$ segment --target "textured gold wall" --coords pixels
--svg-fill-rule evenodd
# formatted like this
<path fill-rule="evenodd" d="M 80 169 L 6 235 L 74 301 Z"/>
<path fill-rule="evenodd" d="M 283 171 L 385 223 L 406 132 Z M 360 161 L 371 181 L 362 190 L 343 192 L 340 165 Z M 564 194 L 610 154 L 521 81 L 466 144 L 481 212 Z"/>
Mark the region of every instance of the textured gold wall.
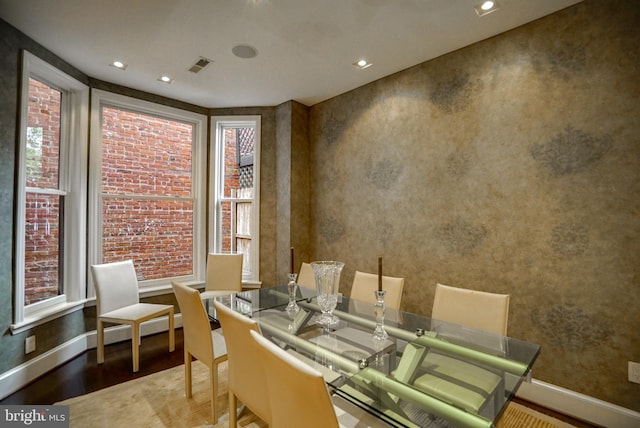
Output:
<path fill-rule="evenodd" d="M 383 255 L 385 274 L 407 278 L 402 308 L 429 315 L 436 283 L 512 294 L 508 335 L 542 344 L 542 353 L 534 369 L 535 378 L 639 411 L 640 385 L 627 382 L 627 360 L 640 361 L 640 1 L 587 1 L 520 28 L 412 68 L 310 108 L 312 248 L 316 259 L 338 259 L 347 263 L 341 279 L 341 291 L 348 293 L 355 269 L 376 272 L 378 255 Z"/>

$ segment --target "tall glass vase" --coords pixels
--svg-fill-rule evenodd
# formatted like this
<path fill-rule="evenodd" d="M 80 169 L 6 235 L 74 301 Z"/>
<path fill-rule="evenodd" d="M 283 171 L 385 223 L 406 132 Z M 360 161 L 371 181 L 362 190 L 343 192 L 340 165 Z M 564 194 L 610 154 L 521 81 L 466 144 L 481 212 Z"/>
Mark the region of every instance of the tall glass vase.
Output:
<path fill-rule="evenodd" d="M 344 262 L 332 261 L 314 261 L 311 265 L 315 277 L 317 296 L 317 301 L 322 313 L 317 321 L 320 324 L 329 327 L 338 323 L 338 318 L 333 313 L 337 305 L 338 297 L 338 288 L 341 271 L 344 266 Z"/>
<path fill-rule="evenodd" d="M 388 337 L 388 333 L 386 331 L 384 327 L 385 310 L 385 300 L 386 290 L 375 290 L 376 303 L 374 305 L 374 312 L 376 320 L 376 325 L 373 334 L 373 338 L 379 340 L 384 340 Z"/>

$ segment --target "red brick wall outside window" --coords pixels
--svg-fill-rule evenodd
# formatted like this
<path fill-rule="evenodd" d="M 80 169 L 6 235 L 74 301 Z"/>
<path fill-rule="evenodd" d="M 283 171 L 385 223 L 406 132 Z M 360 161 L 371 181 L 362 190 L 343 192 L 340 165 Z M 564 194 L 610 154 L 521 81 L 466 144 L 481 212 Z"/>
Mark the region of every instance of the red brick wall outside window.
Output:
<path fill-rule="evenodd" d="M 193 246 L 194 202 L 192 198 L 192 157 L 193 125 L 110 107 L 102 109 L 102 174 L 101 181 L 102 203 L 102 259 L 104 263 L 133 258 L 140 281 L 193 274 Z"/>
<path fill-rule="evenodd" d="M 62 232 L 60 226 L 62 213 L 60 209 L 63 200 L 63 196 L 40 193 L 39 189 L 58 190 L 60 177 L 59 161 L 60 157 L 60 116 L 62 95 L 59 91 L 31 78 L 29 88 L 27 123 L 27 143 L 25 160 L 26 174 L 26 186 L 31 189 L 26 192 L 25 221 L 25 265 L 24 304 L 28 305 L 57 296 L 62 293 L 60 271 L 61 259 L 60 236 Z"/>
<path fill-rule="evenodd" d="M 239 166 L 237 158 L 236 128 L 226 128 L 224 131 L 224 168 L 223 191 L 224 196 L 228 197 L 232 197 L 232 191 L 236 192 L 239 187 Z M 221 240 L 221 248 L 222 252 L 232 252 L 232 231 L 231 216 L 232 204 L 228 202 L 224 202 L 221 207 L 222 211 Z"/>

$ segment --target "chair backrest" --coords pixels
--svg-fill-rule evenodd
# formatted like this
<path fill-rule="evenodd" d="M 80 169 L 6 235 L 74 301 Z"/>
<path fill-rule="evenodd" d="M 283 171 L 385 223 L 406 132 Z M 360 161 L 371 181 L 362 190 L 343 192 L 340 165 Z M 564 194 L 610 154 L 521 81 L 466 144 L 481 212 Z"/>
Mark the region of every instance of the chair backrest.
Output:
<path fill-rule="evenodd" d="M 507 335 L 507 326 L 510 295 L 499 294 L 460 288 L 437 284 L 436 286 L 432 314 L 432 319 L 456 324 L 505 336 Z"/>
<path fill-rule="evenodd" d="M 287 353 L 272 342 L 253 330 L 250 335 L 257 345 L 259 351 L 257 355 L 264 365 L 271 411 L 272 422 L 271 426 L 278 427 L 331 428 L 339 426 L 333 405 L 324 380 L 321 373 Z"/>
<path fill-rule="evenodd" d="M 249 332 L 254 331 L 261 335 L 257 322 L 232 310 L 218 301 L 214 302 L 219 322 L 223 331 L 227 348 L 228 364 L 228 380 L 229 388 L 239 400 L 252 410 L 256 415 L 271 425 L 271 415 L 265 375 L 261 361 L 256 358 L 259 349 Z"/>
<path fill-rule="evenodd" d="M 349 298 L 371 303 L 376 303 L 375 292 L 378 288 L 378 276 L 374 274 L 357 271 L 356 270 Z M 404 284 L 404 278 L 400 278 L 385 276 L 382 277 L 382 289 L 386 291 L 385 300 L 385 306 L 399 310 L 401 302 Z"/>
<path fill-rule="evenodd" d="M 315 278 L 313 270 L 310 264 L 303 262 L 300 268 L 299 274 L 296 281 L 299 286 L 309 288 L 315 290 L 316 288 Z"/>
<path fill-rule="evenodd" d="M 132 260 L 123 261 L 96 265 L 91 265 L 91 269 L 96 295 L 97 316 L 99 316 L 113 310 L 139 303 L 139 294 L 137 277 L 134 265 Z"/>
<path fill-rule="evenodd" d="M 316 287 L 315 276 L 312 268 L 310 264 L 303 262 L 300 268 L 299 274 L 296 281 L 299 286 L 298 288 L 301 296 L 305 298 L 310 298 L 316 296 Z M 338 287 L 339 283 L 336 283 L 336 287 Z"/>
<path fill-rule="evenodd" d="M 182 319 L 184 339 L 184 345 L 190 354 L 210 366 L 213 361 L 214 355 L 213 342 L 210 323 L 198 291 L 172 280 L 172 287 L 180 308 Z"/>
<path fill-rule="evenodd" d="M 242 292 L 242 279 L 243 257 L 243 253 L 231 254 L 209 253 L 207 257 L 207 271 L 205 291 L 220 290 L 233 290 L 238 292 Z"/>

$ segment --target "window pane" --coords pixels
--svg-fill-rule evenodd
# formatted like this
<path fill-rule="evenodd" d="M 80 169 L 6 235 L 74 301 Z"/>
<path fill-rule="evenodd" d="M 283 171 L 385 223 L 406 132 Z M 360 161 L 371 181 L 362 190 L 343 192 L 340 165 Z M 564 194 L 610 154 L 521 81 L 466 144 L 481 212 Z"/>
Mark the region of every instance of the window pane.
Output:
<path fill-rule="evenodd" d="M 60 272 L 61 260 L 61 232 L 60 227 L 62 217 L 60 208 L 63 198 L 58 195 L 48 195 L 32 193 L 27 193 L 26 197 L 25 260 L 25 306 L 60 295 L 63 291 Z"/>
<path fill-rule="evenodd" d="M 238 235 L 242 235 L 247 238 L 250 238 L 251 234 L 251 202 L 242 202 L 237 204 L 237 211 L 236 209 L 237 217 L 237 224 L 236 226 Z"/>
<path fill-rule="evenodd" d="M 224 198 L 241 199 L 252 199 L 254 195 L 254 165 L 255 127 L 232 127 L 224 127 L 223 156 L 223 184 L 222 189 Z M 234 201 L 223 201 L 221 207 L 221 251 L 235 251 L 244 255 L 244 274 L 250 276 L 252 263 L 251 256 L 251 218 L 252 202 Z"/>
<path fill-rule="evenodd" d="M 192 159 L 194 125 L 111 107 L 104 107 L 102 111 L 102 171 L 101 182 L 103 198 L 102 241 L 102 262 L 108 262 L 129 259 L 134 259 L 139 280 L 151 280 L 194 274 L 194 213 Z M 122 198 L 123 195 L 136 195 L 142 198 Z"/>
<path fill-rule="evenodd" d="M 60 120 L 61 106 L 61 92 L 48 86 L 42 82 L 29 78 L 29 97 L 27 119 L 26 159 L 26 186 L 31 187 L 54 189 L 58 189 L 60 161 L 60 134 L 61 124 Z"/>
<path fill-rule="evenodd" d="M 192 155 L 193 125 L 118 109 L 105 107 L 103 111 L 102 180 L 102 191 L 107 194 L 152 195 L 191 197 L 192 191 Z"/>
<path fill-rule="evenodd" d="M 102 211 L 103 219 L 103 263 L 131 259 L 135 261 L 139 281 L 193 274 L 193 226 L 194 214 L 192 201 L 157 200 L 116 198 L 104 198 Z"/>
<path fill-rule="evenodd" d="M 62 248 L 61 235 L 62 214 L 61 209 L 63 197 L 59 195 L 41 194 L 27 192 L 25 202 L 25 264 L 24 305 L 27 306 L 62 294 L 61 261 Z M 29 79 L 25 157 L 25 186 L 58 191 L 60 180 L 60 159 L 61 107 L 62 95 L 60 91 L 32 78 Z"/>
<path fill-rule="evenodd" d="M 224 161 L 224 176 L 223 193 L 224 197 L 234 197 L 253 198 L 253 165 L 255 138 L 255 133 L 254 128 L 250 127 L 244 128 L 224 128 L 224 135 L 223 155 Z"/>
<path fill-rule="evenodd" d="M 244 254 L 243 265 L 243 273 L 247 274 L 251 274 L 251 212 L 252 202 L 247 202 L 223 201 L 221 204 L 221 252 L 235 252 Z"/>
<path fill-rule="evenodd" d="M 243 275 L 247 274 L 251 275 L 251 268 L 252 264 L 251 255 L 252 254 L 251 249 L 251 240 L 249 239 L 237 238 L 237 252 L 243 254 Z"/>
<path fill-rule="evenodd" d="M 233 240 L 232 215 L 232 208 L 233 202 L 223 201 L 221 204 L 221 213 L 220 236 L 221 240 L 220 251 L 225 252 L 233 252 L 232 244 Z"/>

